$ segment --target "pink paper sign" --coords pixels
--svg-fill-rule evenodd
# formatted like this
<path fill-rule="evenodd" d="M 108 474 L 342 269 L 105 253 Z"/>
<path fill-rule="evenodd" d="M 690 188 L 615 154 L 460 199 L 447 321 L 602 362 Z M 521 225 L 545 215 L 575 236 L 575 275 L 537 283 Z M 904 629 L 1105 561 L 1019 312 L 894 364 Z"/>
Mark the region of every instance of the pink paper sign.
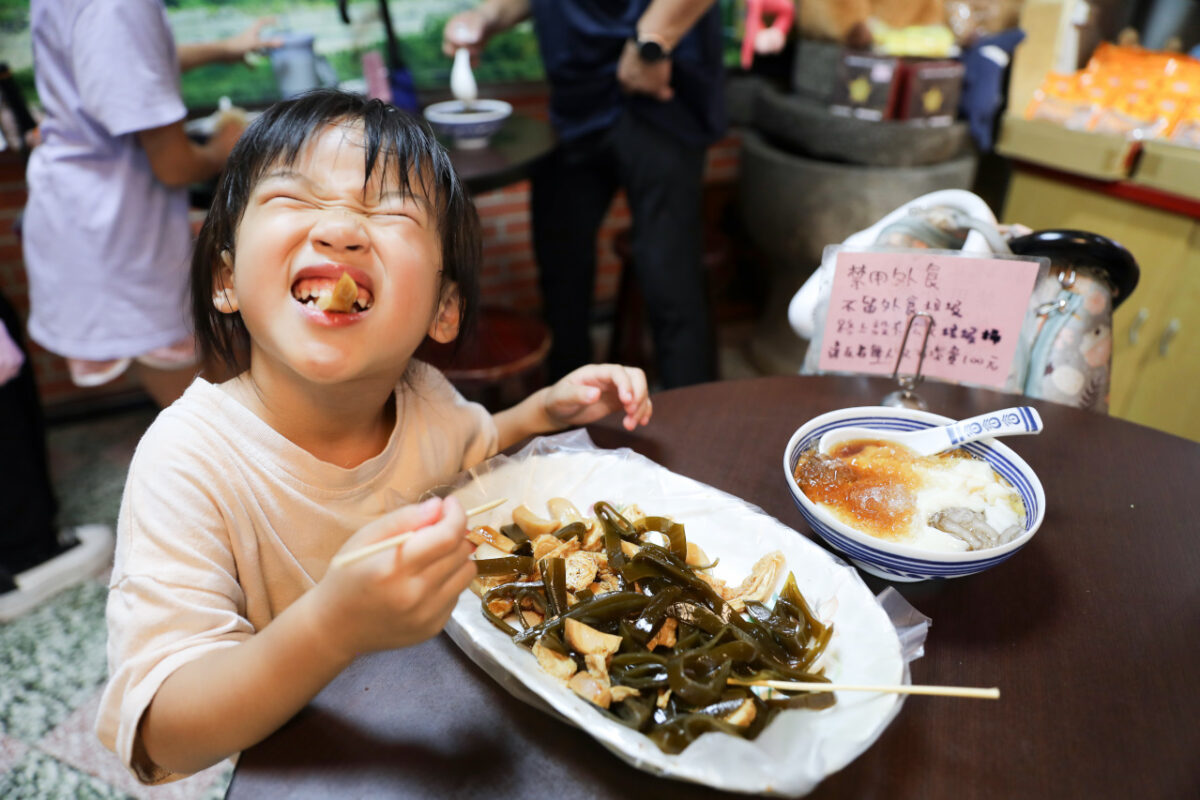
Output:
<path fill-rule="evenodd" d="M 1039 262 L 919 252 L 871 252 L 839 251 L 837 257 L 818 366 L 822 370 L 891 375 L 910 315 L 926 311 L 933 319 L 921 374 L 944 380 L 1004 388 L 1038 274 Z M 901 375 L 915 372 L 927 321 L 919 319 L 914 322 L 900 367 Z"/>

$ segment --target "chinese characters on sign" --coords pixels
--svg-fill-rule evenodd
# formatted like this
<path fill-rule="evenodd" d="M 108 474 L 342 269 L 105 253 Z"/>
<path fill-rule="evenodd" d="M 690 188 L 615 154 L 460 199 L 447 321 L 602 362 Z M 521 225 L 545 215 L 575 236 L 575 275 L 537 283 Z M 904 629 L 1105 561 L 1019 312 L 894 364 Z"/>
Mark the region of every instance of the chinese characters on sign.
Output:
<path fill-rule="evenodd" d="M 1037 261 L 904 252 L 838 252 L 818 368 L 822 370 L 891 375 L 909 315 L 926 311 L 933 319 L 922 372 L 929 377 L 1001 388 L 1005 385 L 1039 270 Z M 915 370 L 925 323 L 917 322 L 906 346 L 899 372 L 912 374 Z"/>

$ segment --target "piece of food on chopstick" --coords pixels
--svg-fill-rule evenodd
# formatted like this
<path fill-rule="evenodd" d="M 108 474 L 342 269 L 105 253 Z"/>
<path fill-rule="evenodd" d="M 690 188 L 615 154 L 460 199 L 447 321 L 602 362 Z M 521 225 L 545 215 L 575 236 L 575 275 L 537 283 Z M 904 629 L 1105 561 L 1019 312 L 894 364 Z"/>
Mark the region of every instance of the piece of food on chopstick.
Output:
<path fill-rule="evenodd" d="M 833 693 L 771 690 L 731 684 L 730 679 L 828 682 L 816 663 L 832 636 L 832 626 L 821 623 L 805 601 L 790 572 L 772 608 L 767 605 L 787 566 L 781 552 L 764 555 L 741 585 L 732 587 L 707 572 L 717 563 L 686 539 L 684 526 L 664 516 L 646 516 L 634 505 L 620 512 L 603 500 L 594 505 L 595 517 L 584 518 L 570 502 L 558 497 L 548 502 L 549 518 L 520 505 L 513 513 L 514 522 L 498 529 L 481 526 L 470 533 L 482 552 L 499 556 L 477 560 L 480 574 L 472 588 L 482 597 L 483 615 L 520 645 L 530 648 L 541 668 L 606 714 L 643 733 L 666 753 L 679 753 L 701 734 L 716 730 L 753 740 L 781 710 L 795 708 L 823 709 L 835 703 Z"/>

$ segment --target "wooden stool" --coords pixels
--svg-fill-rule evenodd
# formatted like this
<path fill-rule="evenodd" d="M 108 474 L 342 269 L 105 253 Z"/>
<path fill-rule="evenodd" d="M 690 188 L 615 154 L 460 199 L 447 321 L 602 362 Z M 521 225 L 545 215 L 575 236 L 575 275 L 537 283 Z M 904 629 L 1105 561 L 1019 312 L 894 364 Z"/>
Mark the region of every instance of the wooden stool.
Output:
<path fill-rule="evenodd" d="M 608 358 L 610 362 L 641 367 L 650 374 L 654 368 L 644 346 L 646 320 L 645 302 L 635 272 L 632 256 L 631 228 L 625 228 L 616 234 L 613 241 L 614 250 L 622 266 L 617 289 L 613 327 L 609 343 Z M 730 263 L 730 244 L 726 236 L 710 226 L 705 232 L 702 253 L 702 265 L 706 276 L 709 303 L 707 311 L 714 340 L 716 336 L 717 310 L 721 292 L 724 287 Z"/>
<path fill-rule="evenodd" d="M 473 334 L 456 347 L 456 343 L 442 344 L 427 339 L 415 356 L 440 369 L 464 396 L 482 404 L 493 412 L 518 402 L 544 384 L 544 363 L 550 348 L 551 336 L 545 324 L 535 317 L 499 307 L 484 307 L 480 311 Z"/>

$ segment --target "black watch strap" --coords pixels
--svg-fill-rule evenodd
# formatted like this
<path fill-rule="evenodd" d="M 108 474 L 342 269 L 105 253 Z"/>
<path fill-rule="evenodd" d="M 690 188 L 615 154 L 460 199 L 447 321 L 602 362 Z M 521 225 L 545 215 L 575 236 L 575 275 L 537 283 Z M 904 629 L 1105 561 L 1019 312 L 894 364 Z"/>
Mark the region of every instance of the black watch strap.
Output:
<path fill-rule="evenodd" d="M 646 63 L 655 63 L 666 59 L 669 55 L 662 41 L 656 37 L 643 35 L 638 37 L 635 41 L 639 58 Z"/>

